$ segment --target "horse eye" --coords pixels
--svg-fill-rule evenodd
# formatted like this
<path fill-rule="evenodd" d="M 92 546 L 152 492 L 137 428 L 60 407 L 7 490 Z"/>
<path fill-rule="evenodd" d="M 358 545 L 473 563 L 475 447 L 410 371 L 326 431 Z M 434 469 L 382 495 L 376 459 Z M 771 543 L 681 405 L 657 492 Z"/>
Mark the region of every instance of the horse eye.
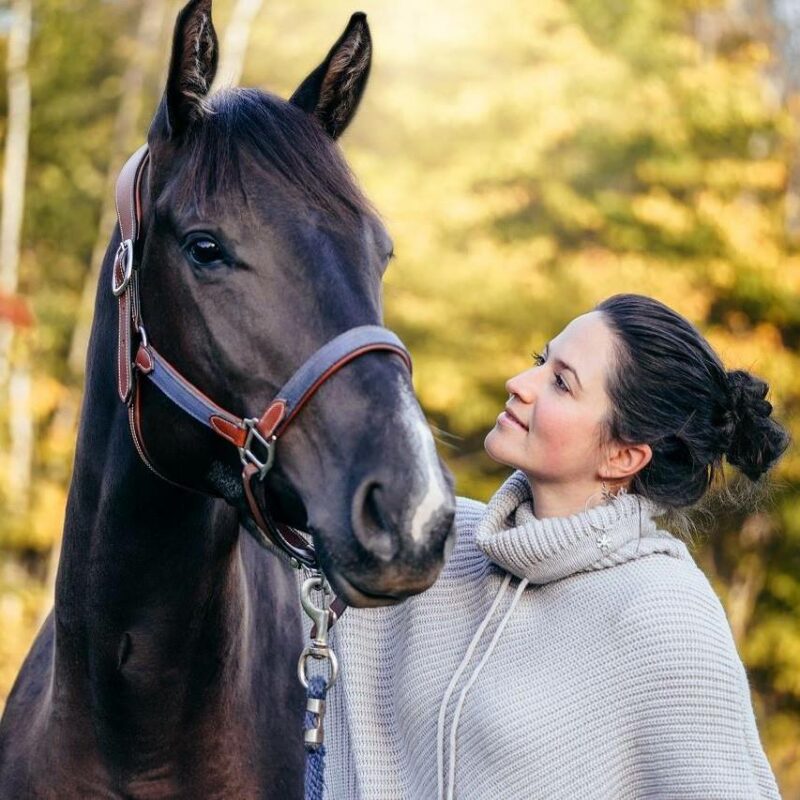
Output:
<path fill-rule="evenodd" d="M 225 254 L 218 242 L 209 236 L 199 236 L 189 241 L 185 247 L 185 251 L 189 259 L 195 266 L 202 267 L 216 266 L 225 262 Z"/>

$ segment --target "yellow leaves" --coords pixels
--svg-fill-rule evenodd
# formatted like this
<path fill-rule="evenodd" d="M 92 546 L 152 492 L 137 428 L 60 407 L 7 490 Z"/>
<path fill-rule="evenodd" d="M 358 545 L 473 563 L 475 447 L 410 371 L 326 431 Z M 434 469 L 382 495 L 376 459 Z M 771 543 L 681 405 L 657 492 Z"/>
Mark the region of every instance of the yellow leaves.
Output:
<path fill-rule="evenodd" d="M 420 363 L 415 375 L 415 387 L 425 407 L 433 413 L 446 414 L 451 408 L 456 407 L 469 397 L 467 371 L 464 364 L 459 364 L 457 360 L 451 358 L 441 359 L 432 358 Z"/>
<path fill-rule="evenodd" d="M 530 202 L 530 193 L 516 183 L 511 185 L 492 186 L 482 189 L 479 193 L 482 214 L 497 217 L 508 215 L 522 211 Z"/>
<path fill-rule="evenodd" d="M 65 488 L 61 483 L 39 479 L 36 489 L 35 503 L 31 514 L 29 534 L 27 541 L 27 546 L 38 550 L 45 551 L 52 546 L 60 537 L 63 524 L 67 493 Z"/>
<path fill-rule="evenodd" d="M 634 167 L 635 176 L 644 183 L 655 184 L 677 189 L 685 187 L 692 187 L 703 180 L 703 164 L 701 160 L 689 153 L 669 157 L 661 156 L 646 158 L 639 161 Z"/>
<path fill-rule="evenodd" d="M 577 193 L 567 183 L 545 182 L 542 188 L 543 201 L 548 210 L 566 226 L 574 228 L 589 230 L 596 230 L 602 227 L 604 220 L 596 206 Z"/>
<path fill-rule="evenodd" d="M 778 192 L 785 186 L 787 178 L 787 167 L 785 163 L 773 159 L 754 161 L 745 161 L 730 159 L 716 159 L 706 163 L 704 171 L 706 183 L 718 189 L 743 191 L 747 189 Z"/>
<path fill-rule="evenodd" d="M 680 235 L 689 232 L 693 224 L 693 215 L 687 207 L 673 199 L 666 191 L 655 189 L 645 195 L 639 195 L 634 197 L 631 204 L 634 216 L 643 223 L 662 228 L 673 235 Z"/>
<path fill-rule="evenodd" d="M 778 777 L 779 785 L 783 798 L 796 797 L 800 786 L 800 746 L 798 742 L 796 717 L 789 711 L 778 710 L 771 708 L 760 713 L 757 705 L 757 717 L 761 734 L 770 762 Z"/>
<path fill-rule="evenodd" d="M 706 265 L 706 273 L 709 281 L 715 288 L 720 289 L 729 290 L 735 285 L 736 279 L 736 272 L 734 266 L 728 261 L 719 258 L 709 259 Z"/>
<path fill-rule="evenodd" d="M 37 476 L 33 489 L 31 507 L 26 514 L 19 516 L 5 515 L 0 533 L 0 543 L 5 548 L 35 551 L 46 553 L 60 537 L 63 525 L 67 492 L 65 484 Z"/>
<path fill-rule="evenodd" d="M 730 315 L 726 321 L 728 327 L 724 329 L 716 327 L 706 332 L 706 336 L 725 362 L 729 369 L 739 368 L 754 371 L 772 383 L 789 376 L 782 371 L 790 368 L 794 358 L 788 350 L 784 349 L 780 332 L 772 323 L 762 322 L 750 327 L 745 318 L 741 318 L 740 332 L 736 332 L 737 322 L 735 315 Z"/>
<path fill-rule="evenodd" d="M 710 191 L 704 191 L 697 194 L 696 201 L 699 216 L 715 227 L 732 251 L 734 256 L 749 263 L 774 267 L 779 263 L 783 256 L 776 234 L 774 220 L 765 206 L 751 198 L 741 197 L 729 202 Z"/>
<path fill-rule="evenodd" d="M 40 420 L 51 413 L 55 409 L 67 390 L 63 384 L 50 375 L 40 373 L 34 376 L 33 395 L 33 403 L 32 410 L 35 418 Z"/>
<path fill-rule="evenodd" d="M 774 56 L 767 44 L 764 42 L 753 39 L 744 46 L 739 49 L 738 55 L 740 59 L 749 61 L 752 66 L 763 67 L 767 67 L 774 60 Z"/>
<path fill-rule="evenodd" d="M 800 663 L 800 635 L 791 615 L 776 615 L 760 625 L 752 632 L 743 649 L 748 662 L 754 667 L 770 665 L 776 670 L 774 686 L 777 690 L 800 698 L 800 671 L 794 670 L 791 666 Z"/>
<path fill-rule="evenodd" d="M 664 262 L 653 256 L 636 254 L 618 254 L 606 249 L 593 247 L 584 249 L 562 263 L 560 269 L 562 278 L 571 285 L 581 288 L 579 296 L 583 300 L 576 313 L 613 294 L 628 292 L 648 295 L 660 300 L 692 320 L 703 320 L 707 314 L 711 299 L 709 289 L 699 284 L 691 261 L 681 265 L 674 262 Z"/>
<path fill-rule="evenodd" d="M 0 714 L 23 657 L 35 635 L 47 597 L 47 591 L 18 565 L 11 561 L 0 562 Z"/>
<path fill-rule="evenodd" d="M 776 292 L 786 296 L 800 296 L 800 256 L 796 255 L 783 254 L 778 267 L 773 271 L 772 278 Z"/>

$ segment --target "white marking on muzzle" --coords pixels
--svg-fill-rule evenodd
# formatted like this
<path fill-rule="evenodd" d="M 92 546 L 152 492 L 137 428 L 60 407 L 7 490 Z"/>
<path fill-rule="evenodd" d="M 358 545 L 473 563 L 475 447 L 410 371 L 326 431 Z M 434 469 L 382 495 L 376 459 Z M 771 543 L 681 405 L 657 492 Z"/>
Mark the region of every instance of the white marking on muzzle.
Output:
<path fill-rule="evenodd" d="M 426 533 L 431 520 L 445 503 L 447 498 L 444 477 L 438 460 L 434 441 L 431 431 L 422 414 L 418 402 L 405 383 L 400 386 L 401 405 L 399 422 L 405 426 L 409 434 L 410 446 L 417 455 L 417 475 L 422 479 L 421 498 L 416 504 L 410 526 L 410 535 L 413 541 L 420 542 Z M 415 492 L 412 502 L 419 495 Z"/>

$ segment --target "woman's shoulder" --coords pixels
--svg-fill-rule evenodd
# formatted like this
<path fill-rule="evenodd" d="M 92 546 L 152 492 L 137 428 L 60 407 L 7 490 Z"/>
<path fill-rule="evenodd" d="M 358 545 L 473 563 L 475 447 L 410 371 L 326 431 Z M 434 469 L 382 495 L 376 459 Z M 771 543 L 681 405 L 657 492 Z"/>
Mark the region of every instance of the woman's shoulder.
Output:
<path fill-rule="evenodd" d="M 690 665 L 697 670 L 728 670 L 731 677 L 738 677 L 742 668 L 726 613 L 719 597 L 706 576 L 693 560 L 657 554 L 635 561 L 636 576 L 629 584 L 625 598 L 619 610 L 617 632 L 622 640 L 634 643 L 639 653 L 648 653 L 658 670 L 668 674 L 671 669 Z"/>
<path fill-rule="evenodd" d="M 472 533 L 486 510 L 486 504 L 480 501 L 470 498 L 462 496 L 456 496 L 456 525 L 459 532 L 464 530 L 465 533 Z"/>

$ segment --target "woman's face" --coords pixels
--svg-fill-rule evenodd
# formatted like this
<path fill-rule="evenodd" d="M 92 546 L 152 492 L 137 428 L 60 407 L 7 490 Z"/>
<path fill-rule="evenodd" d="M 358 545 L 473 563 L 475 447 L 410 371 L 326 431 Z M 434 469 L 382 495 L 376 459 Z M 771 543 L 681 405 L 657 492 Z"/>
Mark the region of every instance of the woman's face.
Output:
<path fill-rule="evenodd" d="M 599 311 L 593 311 L 576 318 L 546 346 L 532 367 L 507 380 L 506 388 L 511 396 L 485 441 L 486 451 L 493 460 L 526 472 L 532 482 L 547 483 L 592 482 L 598 480 L 598 470 L 602 461 L 601 439 L 602 425 L 609 410 L 610 402 L 605 389 L 607 375 L 613 363 L 613 335 Z"/>

